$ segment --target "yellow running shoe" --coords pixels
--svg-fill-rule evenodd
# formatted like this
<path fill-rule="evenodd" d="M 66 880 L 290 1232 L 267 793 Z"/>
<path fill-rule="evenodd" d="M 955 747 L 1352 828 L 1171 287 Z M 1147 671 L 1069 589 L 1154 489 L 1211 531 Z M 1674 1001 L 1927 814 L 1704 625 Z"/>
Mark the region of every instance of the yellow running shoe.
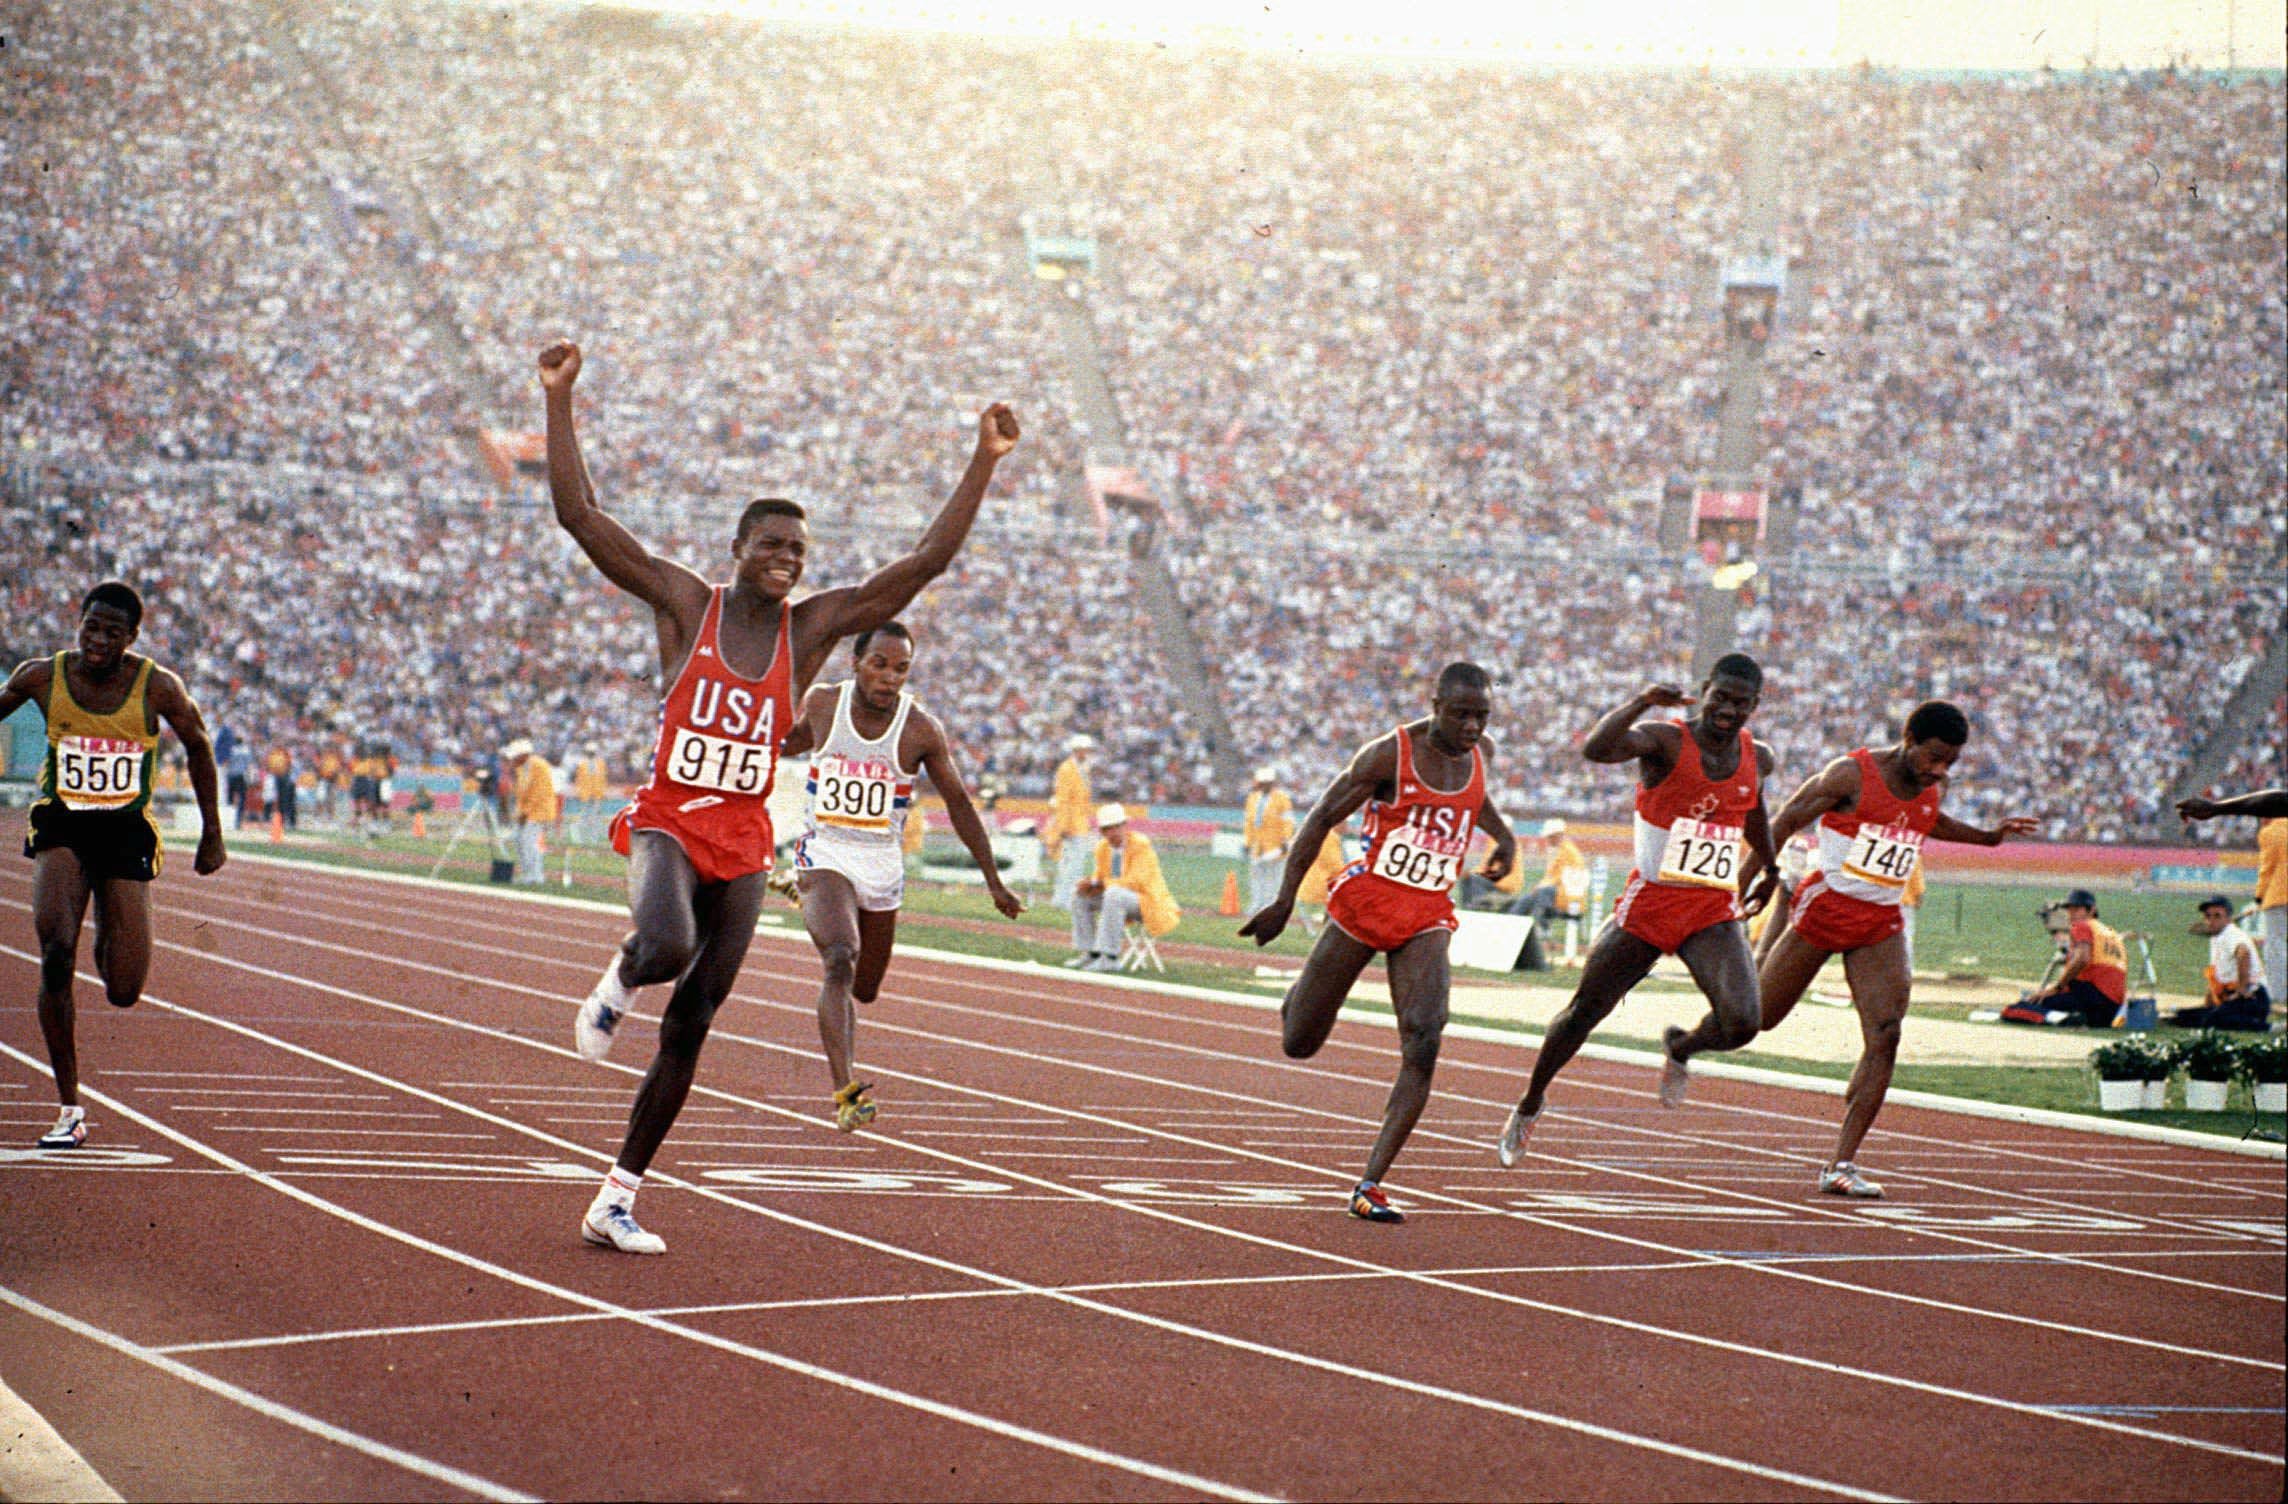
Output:
<path fill-rule="evenodd" d="M 867 1097 L 872 1083 L 854 1082 L 834 1092 L 835 1124 L 838 1130 L 847 1133 L 874 1121 L 878 1114 L 877 1105 Z"/>

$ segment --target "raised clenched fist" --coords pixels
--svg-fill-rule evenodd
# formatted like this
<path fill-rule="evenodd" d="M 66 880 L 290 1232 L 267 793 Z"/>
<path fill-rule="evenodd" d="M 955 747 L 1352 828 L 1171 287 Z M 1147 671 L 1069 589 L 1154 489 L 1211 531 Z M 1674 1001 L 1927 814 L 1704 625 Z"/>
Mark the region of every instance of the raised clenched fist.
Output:
<path fill-rule="evenodd" d="M 1019 425 L 1013 411 L 1004 403 L 994 403 L 980 415 L 979 424 L 978 452 L 995 460 L 1007 454 L 1015 447 L 1020 435 Z"/>
<path fill-rule="evenodd" d="M 548 392 L 569 391 L 575 383 L 582 365 L 582 356 L 577 344 L 567 339 L 559 339 L 545 348 L 539 356 L 540 381 Z"/>

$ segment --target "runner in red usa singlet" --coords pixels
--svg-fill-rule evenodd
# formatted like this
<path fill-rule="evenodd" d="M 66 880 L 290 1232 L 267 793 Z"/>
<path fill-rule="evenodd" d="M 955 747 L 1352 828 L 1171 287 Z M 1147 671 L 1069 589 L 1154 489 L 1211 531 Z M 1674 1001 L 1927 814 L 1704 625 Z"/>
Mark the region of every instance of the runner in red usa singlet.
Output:
<path fill-rule="evenodd" d="M 1413 741 L 1406 727 L 1397 727 L 1397 784 L 1391 801 L 1369 800 L 1362 812 L 1363 857 L 1343 869 L 1329 886 L 1328 917 L 1354 938 L 1378 951 L 1394 950 L 1428 929 L 1457 927 L 1451 890 L 1461 877 L 1485 793 L 1482 752 L 1472 748 L 1469 779 L 1460 790 L 1444 791 L 1425 783 L 1415 770 Z"/>
<path fill-rule="evenodd" d="M 767 810 L 781 744 L 793 722 L 792 666 L 788 640 L 791 612 L 782 612 L 770 664 L 760 679 L 748 679 L 725 661 L 719 642 L 723 589 L 712 590 L 697 639 L 663 705 L 650 778 L 611 829 L 614 848 L 627 856 L 633 831 L 657 830 L 677 841 L 703 882 L 726 882 L 770 868 L 775 839 Z"/>
<path fill-rule="evenodd" d="M 614 846 L 628 858 L 632 929 L 577 1012 L 574 1039 L 582 1058 L 603 1060 L 640 987 L 673 982 L 660 1021 L 658 1050 L 638 1092 L 618 1158 L 583 1219 L 580 1236 L 590 1244 L 643 1255 L 664 1253 L 665 1240 L 638 1225 L 631 1210 L 644 1173 L 683 1105 L 715 1010 L 728 995 L 754 935 L 774 845 L 766 804 L 796 706 L 839 639 L 885 626 L 951 564 L 969 533 L 1000 459 L 1014 448 L 1020 432 L 1014 414 L 997 402 L 980 415 L 975 448 L 960 480 L 917 546 L 857 583 L 793 600 L 811 541 L 804 507 L 779 497 L 752 501 L 740 513 L 730 539 L 731 582 L 722 586 L 653 553 L 598 505 L 577 438 L 573 393 L 584 360 L 577 344 L 557 340 L 538 357 L 545 404 L 549 482 L 555 518 L 607 580 L 653 607 L 665 693 L 649 779 L 613 829 Z"/>
<path fill-rule="evenodd" d="M 1637 762 L 1640 780 L 1635 800 L 1635 865 L 1613 915 L 1594 942 L 1573 998 L 1550 1023 L 1526 1091 L 1503 1125 L 1495 1149 L 1504 1167 L 1514 1165 L 1540 1113 L 1547 1088 L 1590 1035 L 1665 953 L 1680 957 L 1713 1007 L 1706 1030 L 1726 1048 L 1737 1048 L 1758 1031 L 1759 1003 L 1754 962 L 1740 918 L 1762 907 L 1777 879 L 1777 863 L 1761 790 L 1775 759 L 1746 729 L 1760 698 L 1763 672 L 1752 658 L 1735 652 L 1717 659 L 1702 687 L 1694 715 L 1683 721 L 1641 721 L 1649 710 L 1693 703 L 1678 687 L 1657 684 L 1601 718 L 1586 735 L 1581 752 L 1592 763 Z M 1684 1031 L 1670 1029 L 1671 1055 L 1659 1091 L 1666 1106 L 1681 1100 L 1685 1077 L 1672 1045 Z"/>
<path fill-rule="evenodd" d="M 1911 966 L 1900 903 L 1928 839 L 1993 845 L 2036 828 L 2033 819 L 2013 816 L 1992 829 L 1971 828 L 1939 809 L 1945 782 L 1969 735 L 1969 720 L 1956 706 L 1933 700 L 1909 714 L 1899 744 L 1876 751 L 1860 748 L 1828 764 L 1799 789 L 1772 823 L 1772 840 L 1783 844 L 1807 827 L 1816 828 L 1820 867 L 1799 886 L 1786 929 L 1766 955 L 1760 969 L 1761 1029 L 1773 1029 L 1786 1017 L 1830 956 L 1841 953 L 1854 1005 L 1862 1017 L 1863 1051 L 1846 1093 L 1846 1110 L 1835 1157 L 1819 1174 L 1820 1191 L 1862 1199 L 1880 1197 L 1881 1188 L 1858 1171 L 1855 1155 L 1886 1094 L 1911 993 Z M 1708 1045 L 1707 1023 L 1671 1045 L 1670 1054 L 1680 1063 Z"/>
<path fill-rule="evenodd" d="M 1308 1058 L 1322 1046 L 1360 973 L 1377 954 L 1385 955 L 1401 1047 L 1401 1071 L 1387 1101 L 1381 1131 L 1350 1202 L 1351 1215 L 1382 1224 L 1404 1220 L 1379 1186 L 1425 1105 L 1449 1002 L 1448 942 L 1457 924 L 1449 891 L 1461 875 L 1474 831 L 1483 831 L 1495 844 L 1481 872 L 1492 880 L 1506 875 L 1515 859 L 1513 835 L 1485 797 L 1487 752 L 1482 738 L 1491 709 L 1491 677 L 1474 663 L 1454 663 L 1441 671 L 1429 719 L 1409 723 L 1363 747 L 1315 805 L 1291 843 L 1278 896 L 1244 924 L 1239 933 L 1267 945 L 1284 928 L 1305 875 L 1329 836 L 1354 812 L 1364 810 L 1365 852 L 1330 885 L 1329 920 L 1282 1005 L 1283 1049 L 1292 1058 Z"/>

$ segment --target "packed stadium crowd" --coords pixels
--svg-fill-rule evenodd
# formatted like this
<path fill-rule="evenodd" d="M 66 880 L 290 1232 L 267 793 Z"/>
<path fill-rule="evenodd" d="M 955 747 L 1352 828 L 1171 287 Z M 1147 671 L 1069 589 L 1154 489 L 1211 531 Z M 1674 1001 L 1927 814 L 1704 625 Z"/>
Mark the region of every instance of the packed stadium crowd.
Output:
<path fill-rule="evenodd" d="M 0 163 L 0 279 L 18 316 L 0 324 L 0 439 L 15 496 L 0 536 L 15 657 L 44 649 L 89 580 L 124 573 L 153 593 L 148 643 L 257 743 L 368 736 L 436 761 L 522 734 L 561 751 L 599 741 L 626 778 L 647 749 L 657 697 L 650 622 L 586 570 L 522 478 L 496 499 L 477 466 L 478 434 L 538 427 L 532 353 L 558 331 L 587 341 L 582 428 L 603 500 L 663 550 L 705 567 L 731 501 L 775 491 L 810 503 L 823 533 L 810 583 L 840 583 L 907 540 L 953 480 L 978 406 L 1008 397 L 1028 422 L 972 547 L 920 604 L 918 682 L 974 766 L 1038 793 L 1070 732 L 1100 738 L 1099 790 L 1147 803 L 1208 795 L 1207 739 L 1165 672 L 1125 554 L 1087 534 L 1077 475 L 1088 445 L 1039 288 L 1023 274 L 1018 216 L 1052 206 L 1095 231 L 1106 262 L 1086 301 L 1132 446 L 1200 530 L 1159 533 L 1242 751 L 1309 788 L 1361 739 L 1414 708 L 1443 658 L 1488 660 L 1513 706 L 1500 777 L 1514 812 L 1611 815 L 1623 790 L 1570 751 L 1595 708 L 1686 670 L 1696 575 L 1648 553 L 1660 484 L 1712 463 L 1722 354 L 1715 267 L 1741 236 L 1737 183 L 1765 88 L 1783 102 L 1782 245 L 1793 279 L 1768 350 L 1770 476 L 1805 487 L 1791 546 L 1741 630 L 1773 671 L 1769 723 L 1791 768 L 1874 734 L 1919 694 L 1954 695 L 1983 718 L 1961 785 L 1970 817 L 2032 807 L 2053 837 L 2122 835 L 2158 821 L 2171 772 L 2207 733 L 2283 613 L 2283 101 L 2276 86 L 2140 79 L 2041 82 L 1555 74 L 834 35 L 715 20 L 418 3 L 281 8 L 167 0 L 131 11 L 40 2 L 10 34 L 12 134 Z M 2080 568 L 2056 584 L 1950 583 L 1985 558 Z M 2277 774 L 2285 721 L 2279 704 L 2232 769 Z M 1881 580 L 1819 572 L 1874 562 Z"/>

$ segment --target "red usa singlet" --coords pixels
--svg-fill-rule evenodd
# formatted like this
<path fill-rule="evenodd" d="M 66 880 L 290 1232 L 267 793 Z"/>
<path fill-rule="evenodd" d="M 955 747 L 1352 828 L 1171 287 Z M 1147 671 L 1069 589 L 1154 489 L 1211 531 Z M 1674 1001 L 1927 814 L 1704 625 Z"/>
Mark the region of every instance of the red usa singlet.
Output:
<path fill-rule="evenodd" d="M 678 841 L 704 881 L 725 882 L 770 868 L 775 842 L 766 804 L 773 788 L 779 750 L 794 721 L 790 602 L 783 604 L 773 655 L 763 677 L 753 680 L 734 671 L 723 659 L 719 631 L 724 589 L 714 588 L 695 643 L 663 703 L 650 777 L 614 825 L 614 846 L 625 854 L 630 830 L 660 830 Z"/>

